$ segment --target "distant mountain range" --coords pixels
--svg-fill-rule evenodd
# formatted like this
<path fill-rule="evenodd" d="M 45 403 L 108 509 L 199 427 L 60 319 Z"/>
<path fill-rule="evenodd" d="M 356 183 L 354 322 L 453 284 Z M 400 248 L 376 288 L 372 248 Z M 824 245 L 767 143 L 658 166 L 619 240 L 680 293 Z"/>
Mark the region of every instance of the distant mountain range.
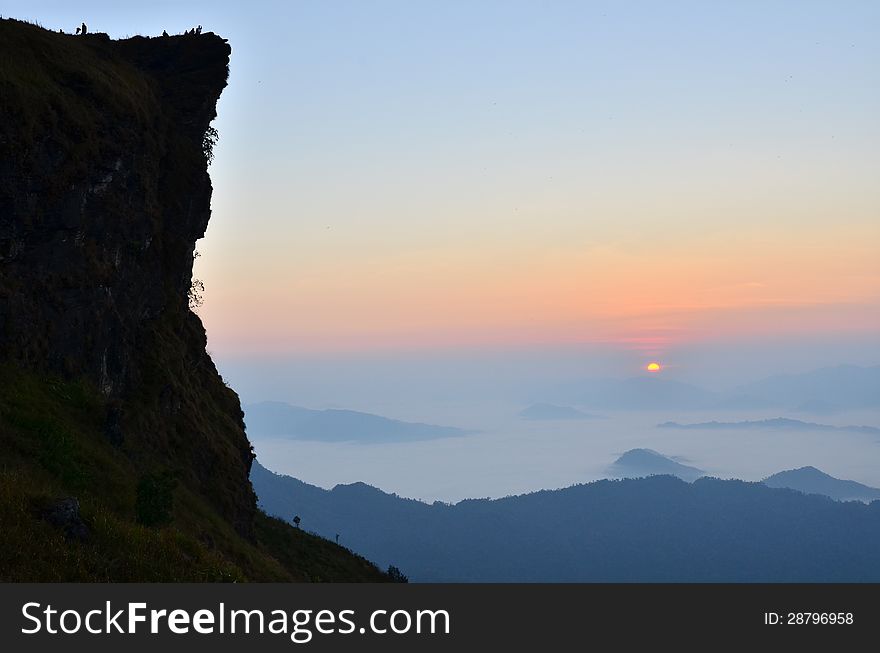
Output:
<path fill-rule="evenodd" d="M 718 393 L 709 391 L 698 386 L 657 376 L 644 376 L 625 379 L 588 379 L 566 384 L 546 392 L 557 400 L 598 410 L 760 410 L 776 408 L 816 414 L 830 414 L 844 410 L 880 408 L 880 366 L 861 367 L 850 364 L 815 370 L 807 373 L 775 376 L 740 386 L 729 392 Z"/>
<path fill-rule="evenodd" d="M 632 449 L 620 456 L 607 470 L 610 476 L 620 478 L 636 478 L 657 475 L 672 475 L 689 482 L 706 475 L 703 470 L 680 463 L 671 458 L 649 449 Z"/>
<path fill-rule="evenodd" d="M 779 487 L 797 490 L 807 494 L 814 494 L 823 495 L 841 501 L 860 501 L 869 502 L 880 499 L 880 489 L 875 488 L 852 481 L 837 479 L 812 466 L 780 472 L 764 479 L 763 483 L 770 487 Z"/>
<path fill-rule="evenodd" d="M 869 502 L 880 499 L 880 489 L 875 488 L 852 481 L 838 479 L 829 475 L 814 467 L 809 466 L 796 469 L 779 472 L 761 481 L 769 487 L 793 489 L 808 494 L 817 494 L 841 501 L 860 501 Z M 649 449 L 633 449 L 620 456 L 607 470 L 610 476 L 617 478 L 639 478 L 657 475 L 671 475 L 688 482 L 692 482 L 707 475 L 703 470 L 682 464 L 671 458 Z"/>
<path fill-rule="evenodd" d="M 377 562 L 382 568 L 393 563 L 414 581 L 463 582 L 880 582 L 880 503 L 838 502 L 828 498 L 755 483 L 701 478 L 690 484 L 672 476 L 598 482 L 494 500 L 466 500 L 453 505 L 440 503 L 428 504 L 391 495 L 359 482 L 326 490 L 272 473 L 255 463 L 251 477 L 263 509 L 289 520 L 298 514 L 302 528 L 324 535 Z"/>
<path fill-rule="evenodd" d="M 296 440 L 307 440 L 327 442 L 340 442 L 347 441 L 368 444 L 391 442 L 404 442 L 463 436 L 469 432 L 459 428 L 396 420 L 368 413 L 339 409 L 316 410 L 304 408 L 281 402 L 262 402 L 244 406 L 246 430 L 250 437 L 281 437 Z"/>
<path fill-rule="evenodd" d="M 546 403 L 538 403 L 530 406 L 519 412 L 519 416 L 523 419 L 539 421 L 562 420 L 577 420 L 600 419 L 597 415 L 589 414 L 572 407 L 555 405 Z"/>
<path fill-rule="evenodd" d="M 846 426 L 835 426 L 784 418 L 772 418 L 759 420 L 750 420 L 734 422 L 723 422 L 715 421 L 684 424 L 672 421 L 664 422 L 657 425 L 658 428 L 668 428 L 688 430 L 722 430 L 745 429 L 762 429 L 796 431 L 812 431 L 816 430 L 831 431 L 845 431 L 880 435 L 880 428 L 865 426 L 850 425 Z"/>
<path fill-rule="evenodd" d="M 880 366 L 866 367 L 851 365 L 841 365 L 819 369 L 801 374 L 779 375 L 741 386 L 737 390 L 737 394 L 747 397 L 753 397 L 763 402 L 768 402 L 773 405 L 784 406 L 805 412 L 829 413 L 841 410 L 875 408 L 880 407 Z"/>
<path fill-rule="evenodd" d="M 579 403 L 594 409 L 625 410 L 660 410 L 664 409 L 695 410 L 713 407 L 718 401 L 718 396 L 697 386 L 672 380 L 652 377 L 636 377 L 623 380 L 607 379 L 585 382 L 580 389 Z"/>

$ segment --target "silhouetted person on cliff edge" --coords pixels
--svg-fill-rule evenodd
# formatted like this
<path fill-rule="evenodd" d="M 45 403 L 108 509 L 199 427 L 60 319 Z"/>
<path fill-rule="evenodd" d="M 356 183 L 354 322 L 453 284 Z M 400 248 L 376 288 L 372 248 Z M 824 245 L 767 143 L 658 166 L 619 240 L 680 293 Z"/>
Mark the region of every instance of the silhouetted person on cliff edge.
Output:
<path fill-rule="evenodd" d="M 200 35 L 202 31 L 202 27 L 203 26 L 199 25 L 198 26 L 196 29 L 196 34 L 199 35 Z"/>
<path fill-rule="evenodd" d="M 78 35 L 81 33 L 81 27 L 77 27 L 76 30 L 75 34 Z"/>
<path fill-rule="evenodd" d="M 83 22 L 81 26 L 81 31 L 82 35 L 88 34 L 87 33 L 87 27 L 85 23 Z"/>
<path fill-rule="evenodd" d="M 164 37 L 168 37 L 169 35 L 166 30 L 163 30 L 162 36 Z"/>

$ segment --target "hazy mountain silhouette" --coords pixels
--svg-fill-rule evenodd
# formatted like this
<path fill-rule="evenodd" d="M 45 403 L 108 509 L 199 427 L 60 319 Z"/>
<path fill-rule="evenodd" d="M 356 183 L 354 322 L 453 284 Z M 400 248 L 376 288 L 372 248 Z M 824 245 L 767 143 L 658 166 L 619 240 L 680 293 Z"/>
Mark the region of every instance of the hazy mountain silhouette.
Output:
<path fill-rule="evenodd" d="M 816 370 L 807 373 L 773 376 L 738 388 L 738 392 L 770 401 L 778 405 L 796 408 L 805 412 L 831 412 L 838 410 L 880 407 L 880 366 L 866 367 L 851 365 L 840 365 Z"/>
<path fill-rule="evenodd" d="M 671 476 L 598 482 L 494 500 L 468 500 L 452 505 L 402 499 L 361 483 L 324 490 L 270 472 L 255 463 L 251 477 L 263 509 L 288 519 L 300 514 L 303 528 L 334 538 L 339 533 L 340 543 L 384 566 L 394 564 L 415 581 L 626 582 L 779 582 L 880 582 L 880 503 L 841 503 L 828 498 L 754 483 L 702 478 L 690 484 Z"/>
<path fill-rule="evenodd" d="M 567 406 L 562 406 L 545 403 L 539 403 L 529 406 L 518 413 L 520 417 L 527 420 L 576 420 L 599 419 L 599 416 L 583 412 L 575 408 Z"/>
<path fill-rule="evenodd" d="M 835 426 L 784 418 L 772 418 L 768 419 L 739 421 L 735 422 L 723 422 L 715 421 L 685 424 L 672 421 L 664 422 L 657 425 L 658 428 L 670 428 L 686 430 L 726 430 L 757 429 L 766 430 L 809 431 L 821 430 L 826 431 L 838 431 L 855 432 L 869 434 L 880 434 L 880 428 L 869 426 L 848 425 L 844 426 Z"/>
<path fill-rule="evenodd" d="M 714 409 L 737 410 L 763 410 L 775 407 L 815 414 L 828 414 L 850 409 L 880 408 L 880 366 L 861 367 L 850 364 L 824 368 L 801 374 L 778 375 L 742 385 L 728 392 L 715 393 L 695 385 L 664 378 L 660 375 L 642 376 L 625 379 L 584 379 L 555 386 L 544 391 L 544 397 L 553 401 L 585 406 L 597 410 L 693 410 Z"/>
<path fill-rule="evenodd" d="M 631 478 L 636 478 L 663 474 L 675 476 L 689 482 L 706 475 L 704 471 L 695 467 L 684 465 L 651 449 L 632 449 L 621 455 L 607 470 L 612 477 Z"/>
<path fill-rule="evenodd" d="M 622 379 L 601 378 L 583 379 L 554 386 L 545 390 L 542 398 L 550 403 L 572 404 L 578 406 L 583 406 L 593 410 L 656 410 L 660 409 L 687 410 L 710 408 L 718 404 L 720 398 L 713 393 L 694 385 L 652 375 Z"/>
<path fill-rule="evenodd" d="M 584 388 L 579 403 L 594 408 L 602 409 L 635 410 L 675 409 L 688 410 L 712 407 L 718 402 L 718 397 L 713 393 L 694 385 L 652 376 L 653 377 L 636 377 L 623 380 L 606 380 L 589 383 Z"/>
<path fill-rule="evenodd" d="M 291 405 L 283 402 L 261 402 L 244 407 L 247 432 L 250 437 L 278 436 L 291 439 L 336 442 L 348 441 L 362 443 L 401 442 L 433 439 L 466 435 L 467 431 L 458 428 L 400 421 L 362 412 L 336 409 L 314 410 Z"/>
<path fill-rule="evenodd" d="M 814 494 L 823 495 L 841 501 L 861 501 L 868 502 L 880 499 L 880 489 L 864 485 L 854 481 L 837 479 L 812 466 L 806 466 L 798 469 L 783 471 L 764 479 L 763 483 L 769 487 L 786 488 L 800 491 L 807 494 Z"/>

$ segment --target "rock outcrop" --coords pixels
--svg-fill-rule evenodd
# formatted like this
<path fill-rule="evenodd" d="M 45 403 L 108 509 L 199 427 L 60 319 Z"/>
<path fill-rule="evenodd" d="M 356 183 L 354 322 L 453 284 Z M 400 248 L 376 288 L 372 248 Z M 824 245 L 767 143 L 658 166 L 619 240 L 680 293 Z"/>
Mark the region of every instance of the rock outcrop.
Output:
<path fill-rule="evenodd" d="M 203 236 L 210 216 L 211 184 L 207 171 L 210 142 L 205 141 L 218 99 L 227 82 L 230 46 L 215 34 L 113 41 L 102 35 L 62 35 L 13 20 L 0 21 L 0 364 L 91 383 L 104 398 L 105 437 L 140 466 L 172 469 L 188 491 L 205 498 L 242 536 L 252 537 L 255 500 L 248 478 L 252 457 L 238 398 L 224 383 L 207 353 L 204 327 L 188 305 L 195 242 Z"/>

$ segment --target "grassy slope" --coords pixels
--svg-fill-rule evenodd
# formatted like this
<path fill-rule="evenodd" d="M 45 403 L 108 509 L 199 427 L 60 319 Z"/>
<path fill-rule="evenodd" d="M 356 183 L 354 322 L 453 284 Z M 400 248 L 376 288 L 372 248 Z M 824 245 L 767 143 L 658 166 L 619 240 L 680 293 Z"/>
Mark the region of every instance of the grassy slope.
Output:
<path fill-rule="evenodd" d="M 176 491 L 172 524 L 161 528 L 147 528 L 136 523 L 134 509 L 139 471 L 125 455 L 106 441 L 98 416 L 103 414 L 100 395 L 85 384 L 67 383 L 6 367 L 0 370 L 0 523 L 4 541 L 0 549 L 0 581 L 382 581 L 386 579 L 374 565 L 327 540 L 293 528 L 286 523 L 259 513 L 256 524 L 257 542 L 248 542 L 236 534 L 205 502 L 180 486 Z M 58 497 L 77 496 L 91 536 L 86 542 L 67 541 L 60 530 L 40 519 L 40 510 Z"/>

